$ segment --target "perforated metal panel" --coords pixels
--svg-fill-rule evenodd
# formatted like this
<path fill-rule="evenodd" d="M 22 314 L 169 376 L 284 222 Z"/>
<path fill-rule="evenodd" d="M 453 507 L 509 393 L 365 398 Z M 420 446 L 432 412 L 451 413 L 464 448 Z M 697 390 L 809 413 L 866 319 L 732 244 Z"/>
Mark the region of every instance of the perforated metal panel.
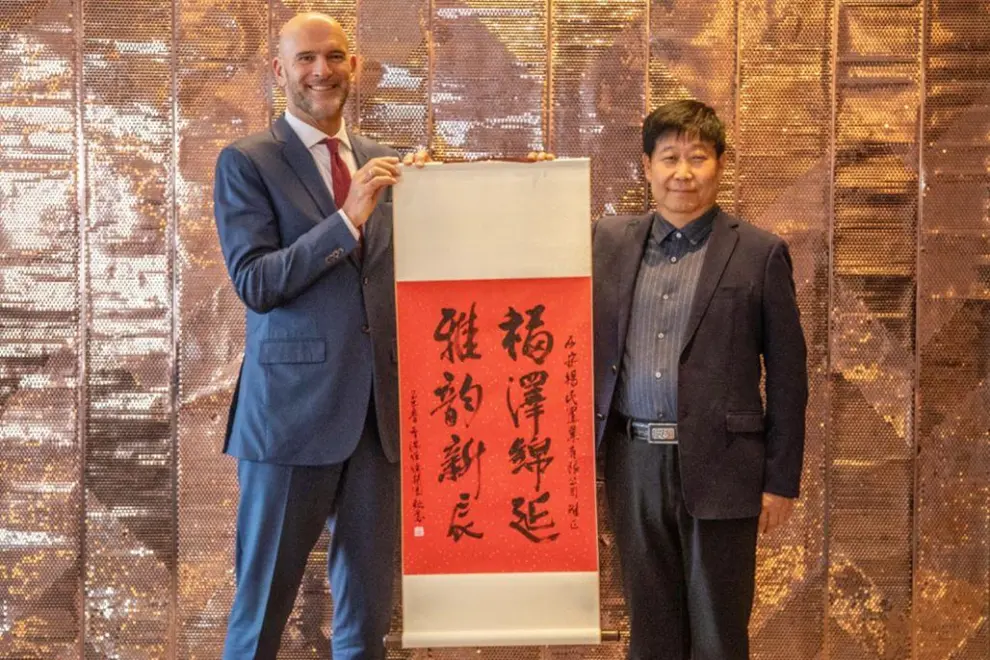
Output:
<path fill-rule="evenodd" d="M 990 656 L 990 628 L 987 623 L 990 576 L 990 298 L 990 189 L 987 166 L 990 154 L 990 2 L 956 2 L 935 1 L 925 8 L 922 34 L 924 41 L 924 91 L 920 153 L 923 162 L 917 245 L 917 362 L 918 368 L 916 489 L 914 630 L 918 660 L 950 657 L 971 660 Z"/>

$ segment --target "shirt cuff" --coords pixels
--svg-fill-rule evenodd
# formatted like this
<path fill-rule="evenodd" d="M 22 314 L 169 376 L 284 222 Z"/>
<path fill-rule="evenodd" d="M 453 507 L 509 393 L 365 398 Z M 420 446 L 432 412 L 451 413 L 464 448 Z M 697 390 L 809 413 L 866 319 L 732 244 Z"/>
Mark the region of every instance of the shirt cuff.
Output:
<path fill-rule="evenodd" d="M 349 218 L 343 210 L 344 209 L 339 209 L 338 212 L 345 224 L 356 241 L 360 239 L 360 235 L 359 231 L 353 224 Z"/>

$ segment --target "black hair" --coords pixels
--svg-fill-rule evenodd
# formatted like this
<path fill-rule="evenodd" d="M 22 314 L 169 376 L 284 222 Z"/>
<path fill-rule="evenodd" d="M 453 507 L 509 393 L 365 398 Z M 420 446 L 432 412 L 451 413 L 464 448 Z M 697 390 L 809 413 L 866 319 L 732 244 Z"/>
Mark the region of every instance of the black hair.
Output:
<path fill-rule="evenodd" d="M 721 157 L 726 148 L 725 127 L 713 108 L 697 100 L 681 100 L 662 105 L 651 112 L 644 120 L 642 132 L 644 155 L 651 157 L 659 139 L 673 132 L 679 138 L 683 136 L 694 138 L 713 145 L 717 156 Z"/>

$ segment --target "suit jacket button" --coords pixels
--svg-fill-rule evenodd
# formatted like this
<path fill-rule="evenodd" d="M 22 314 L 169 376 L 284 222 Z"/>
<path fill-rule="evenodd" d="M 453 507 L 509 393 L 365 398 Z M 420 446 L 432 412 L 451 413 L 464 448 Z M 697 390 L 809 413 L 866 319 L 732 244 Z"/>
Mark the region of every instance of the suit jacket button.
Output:
<path fill-rule="evenodd" d="M 596 413 L 596 419 L 600 421 L 601 421 L 605 419 L 605 415 L 602 413 Z"/>
<path fill-rule="evenodd" d="M 363 283 L 366 287 L 370 282 L 370 280 L 368 277 L 364 277 L 363 279 Z"/>
<path fill-rule="evenodd" d="M 364 324 L 363 326 L 362 324 L 361 331 L 365 334 L 370 334 L 370 328 L 368 324 Z"/>
<path fill-rule="evenodd" d="M 614 365 L 611 365 L 611 371 L 616 374 L 618 369 L 616 364 L 612 364 Z"/>

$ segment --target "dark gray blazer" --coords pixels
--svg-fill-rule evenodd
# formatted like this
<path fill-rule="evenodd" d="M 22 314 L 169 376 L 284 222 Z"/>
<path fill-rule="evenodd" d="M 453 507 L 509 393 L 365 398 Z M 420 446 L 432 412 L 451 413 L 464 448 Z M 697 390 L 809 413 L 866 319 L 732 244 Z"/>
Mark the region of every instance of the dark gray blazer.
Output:
<path fill-rule="evenodd" d="M 691 515 L 708 520 L 759 516 L 763 491 L 790 497 L 798 496 L 803 456 L 807 395 L 806 347 L 800 323 L 791 263 L 786 243 L 778 237 L 724 213 L 716 216 L 688 322 L 678 368 L 678 421 L 680 466 L 685 503 Z M 595 399 L 598 443 L 608 427 L 618 432 L 611 409 L 624 350 L 635 282 L 651 226 L 652 214 L 605 217 L 596 223 L 593 235 L 595 361 Z M 760 399 L 761 355 L 766 367 L 766 408 Z"/>
<path fill-rule="evenodd" d="M 397 378 L 391 192 L 387 190 L 365 227 L 364 259 L 355 254 L 356 241 L 343 221 L 310 153 L 282 116 L 267 130 L 227 146 L 218 157 L 214 192 L 215 218 L 225 262 L 236 292 L 247 308 L 245 356 L 229 417 L 225 451 L 239 458 L 292 465 L 321 465 L 341 462 L 350 456 L 361 435 L 373 392 L 381 443 L 388 459 L 398 460 Z M 348 134 L 359 167 L 372 157 L 397 155 L 395 151 L 359 135 Z"/>

